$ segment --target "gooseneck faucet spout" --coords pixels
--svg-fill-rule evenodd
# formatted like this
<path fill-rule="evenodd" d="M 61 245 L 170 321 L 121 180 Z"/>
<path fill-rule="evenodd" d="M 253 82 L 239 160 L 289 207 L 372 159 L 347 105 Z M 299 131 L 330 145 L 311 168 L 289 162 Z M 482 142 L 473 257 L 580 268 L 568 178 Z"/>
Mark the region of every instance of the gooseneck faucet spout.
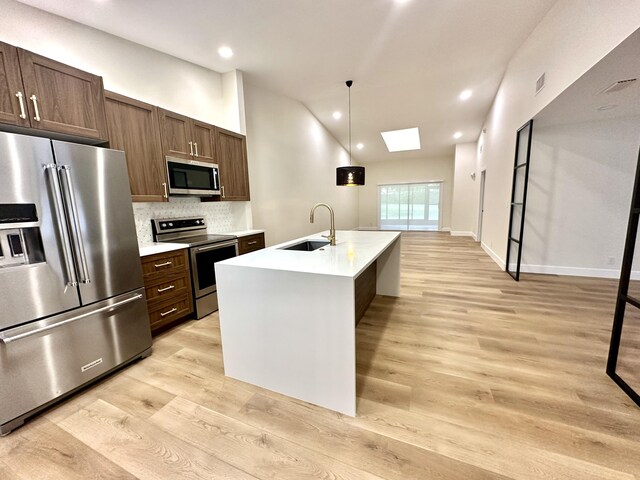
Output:
<path fill-rule="evenodd" d="M 332 208 L 328 204 L 324 203 L 318 203 L 311 209 L 310 216 L 310 223 L 314 223 L 314 213 L 317 207 L 321 206 L 325 207 L 329 210 L 330 216 L 330 230 L 328 236 L 322 235 L 329 240 L 331 246 L 335 246 L 336 244 L 335 228 L 334 217 L 334 212 Z"/>

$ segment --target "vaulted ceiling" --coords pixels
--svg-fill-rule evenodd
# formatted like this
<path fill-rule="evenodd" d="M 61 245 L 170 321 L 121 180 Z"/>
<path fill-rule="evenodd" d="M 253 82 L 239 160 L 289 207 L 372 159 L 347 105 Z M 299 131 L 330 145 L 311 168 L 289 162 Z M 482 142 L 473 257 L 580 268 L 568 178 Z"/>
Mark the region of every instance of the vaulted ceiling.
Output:
<path fill-rule="evenodd" d="M 381 161 L 396 158 L 423 158 L 453 154 L 455 143 L 476 140 L 510 58 L 557 0 L 162 0 L 22 0 L 27 4 L 212 69 L 221 72 L 237 69 L 245 71 L 245 81 L 289 96 L 302 102 L 344 146 L 348 146 L 347 123 L 347 88 L 344 80 L 352 79 L 353 158 L 358 162 Z M 419 126 L 422 146 L 420 151 L 388 153 L 379 132 Z M 231 46 L 235 55 L 223 60 L 216 51 L 223 45 Z M 472 91 L 472 97 L 462 102 L 457 96 L 466 88 Z M 338 121 L 333 118 L 334 110 L 344 114 Z M 365 145 L 361 151 L 354 148 L 359 141 Z M 455 132 L 463 133 L 459 139 L 452 138 Z"/>

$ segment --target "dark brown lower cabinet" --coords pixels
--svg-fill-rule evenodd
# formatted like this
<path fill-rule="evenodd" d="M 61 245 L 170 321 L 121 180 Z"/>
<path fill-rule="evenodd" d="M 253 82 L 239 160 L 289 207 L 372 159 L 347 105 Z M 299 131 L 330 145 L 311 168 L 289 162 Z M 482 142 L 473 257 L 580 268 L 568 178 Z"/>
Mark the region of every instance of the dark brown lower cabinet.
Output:
<path fill-rule="evenodd" d="M 355 280 L 355 311 L 356 327 L 364 315 L 370 304 L 373 300 L 376 294 L 377 280 L 377 263 L 375 260 L 371 265 L 364 270 Z"/>
<path fill-rule="evenodd" d="M 265 240 L 264 233 L 259 233 L 257 234 L 249 235 L 238 238 L 238 251 L 239 255 L 245 254 L 254 251 L 265 248 Z"/>
<path fill-rule="evenodd" d="M 148 309 L 152 333 L 168 325 L 189 315 L 193 312 L 193 306 L 191 282 L 187 249 L 174 251 L 142 257 L 142 263 Z"/>

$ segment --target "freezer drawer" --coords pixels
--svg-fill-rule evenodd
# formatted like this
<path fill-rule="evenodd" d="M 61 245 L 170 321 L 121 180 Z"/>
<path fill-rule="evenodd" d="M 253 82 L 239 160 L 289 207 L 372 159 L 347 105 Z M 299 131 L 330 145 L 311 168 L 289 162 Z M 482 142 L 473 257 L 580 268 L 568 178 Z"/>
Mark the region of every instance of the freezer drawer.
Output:
<path fill-rule="evenodd" d="M 151 347 L 151 337 L 144 288 L 132 292 L 17 328 L 0 332 L 0 425 L 0 433 L 5 434 L 20 424 L 29 413 L 104 374 L 121 364 L 136 358 Z"/>

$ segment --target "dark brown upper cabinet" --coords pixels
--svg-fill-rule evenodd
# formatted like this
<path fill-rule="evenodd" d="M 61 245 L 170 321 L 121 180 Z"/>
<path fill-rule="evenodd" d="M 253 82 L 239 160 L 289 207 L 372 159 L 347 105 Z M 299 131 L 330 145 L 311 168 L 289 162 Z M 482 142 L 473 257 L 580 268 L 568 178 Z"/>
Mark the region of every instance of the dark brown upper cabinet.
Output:
<path fill-rule="evenodd" d="M 217 127 L 215 128 L 216 149 L 216 154 L 220 172 L 221 186 L 221 200 L 242 200 L 246 201 L 250 200 L 246 143 L 246 136 Z"/>
<path fill-rule="evenodd" d="M 104 103 L 102 78 L 22 49 L 18 49 L 18 54 L 30 124 L 34 128 L 71 135 L 103 140 L 107 139 L 107 132 Z"/>
<path fill-rule="evenodd" d="M 194 150 L 195 158 L 202 161 L 214 163 L 216 162 L 215 148 L 215 126 L 210 125 L 196 120 L 192 120 L 192 135 L 194 143 Z"/>
<path fill-rule="evenodd" d="M 157 107 L 105 90 L 105 105 L 108 130 L 109 147 L 125 151 L 132 197 L 133 202 L 160 202 L 168 200 L 165 162 L 163 157 L 159 131 Z"/>
<path fill-rule="evenodd" d="M 158 109 L 163 153 L 165 156 L 169 156 L 212 163 L 216 163 L 215 146 L 215 127 L 179 114 L 162 109 Z"/>
<path fill-rule="evenodd" d="M 25 92 L 20 71 L 17 48 L 7 44 L 0 42 L 0 123 L 29 127 L 30 125 L 27 108 Z"/>

